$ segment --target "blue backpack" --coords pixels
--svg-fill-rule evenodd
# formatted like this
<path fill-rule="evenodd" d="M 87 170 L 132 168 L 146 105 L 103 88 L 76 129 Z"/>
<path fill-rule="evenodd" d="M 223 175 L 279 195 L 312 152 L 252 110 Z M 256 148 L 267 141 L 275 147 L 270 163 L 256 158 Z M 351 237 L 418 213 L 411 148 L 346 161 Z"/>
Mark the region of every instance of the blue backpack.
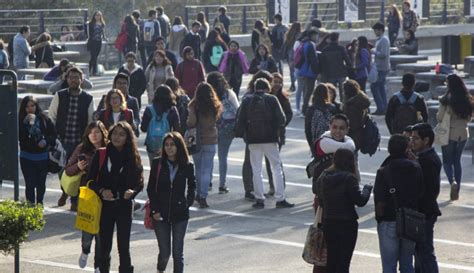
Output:
<path fill-rule="evenodd" d="M 151 113 L 152 113 L 152 117 L 149 124 L 147 131 L 147 135 L 145 140 L 145 144 L 148 152 L 157 153 L 161 150 L 163 143 L 164 136 L 170 131 L 170 126 L 168 120 L 168 112 L 165 112 L 158 116 L 152 104 L 151 106 L 147 106 Z"/>
<path fill-rule="evenodd" d="M 371 156 L 374 154 L 379 146 L 381 139 L 380 133 L 376 123 L 370 115 L 367 115 L 367 117 L 363 127 L 362 136 L 362 140 L 360 144 L 360 149 L 361 153 L 365 154 L 369 154 Z"/>

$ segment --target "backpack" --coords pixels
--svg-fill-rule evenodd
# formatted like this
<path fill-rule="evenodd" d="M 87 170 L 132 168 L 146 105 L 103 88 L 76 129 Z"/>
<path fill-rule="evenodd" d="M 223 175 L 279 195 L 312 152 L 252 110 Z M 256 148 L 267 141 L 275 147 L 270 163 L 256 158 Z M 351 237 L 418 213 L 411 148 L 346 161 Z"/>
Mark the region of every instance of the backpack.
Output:
<path fill-rule="evenodd" d="M 118 35 L 115 41 L 114 45 L 116 49 L 120 52 L 123 52 L 128 39 L 127 36 L 125 29 L 125 25 L 122 25 L 122 27 L 121 31 Z"/>
<path fill-rule="evenodd" d="M 234 136 L 234 128 L 236 123 L 237 109 L 229 100 L 229 96 L 226 92 L 222 100 L 223 111 L 220 118 L 217 123 L 216 126 L 218 130 L 218 134 L 220 135 L 227 136 Z"/>
<path fill-rule="evenodd" d="M 253 141 L 263 143 L 268 140 L 269 133 L 273 131 L 272 125 L 271 110 L 267 105 L 264 95 L 259 95 L 255 94 L 249 99 L 250 101 L 247 110 L 247 123 L 246 138 Z"/>
<path fill-rule="evenodd" d="M 162 146 L 164 137 L 170 130 L 170 125 L 168 119 L 168 112 L 163 112 L 159 117 L 157 114 L 153 106 L 154 105 L 147 106 L 151 113 L 152 113 L 152 117 L 149 124 L 147 131 L 147 135 L 145 140 L 145 144 L 148 152 L 157 153 L 159 152 Z"/>
<path fill-rule="evenodd" d="M 224 53 L 224 51 L 221 45 L 214 45 L 212 48 L 212 53 L 210 57 L 211 64 L 216 67 L 220 64 L 221 59 Z"/>
<path fill-rule="evenodd" d="M 0 69 L 6 69 L 7 67 L 5 66 L 7 57 L 6 53 L 2 50 L 0 50 Z"/>
<path fill-rule="evenodd" d="M 311 121 L 311 131 L 312 139 L 313 141 L 319 138 L 325 131 L 329 130 L 330 118 L 331 120 L 332 113 L 328 110 L 330 109 L 322 110 L 315 108 L 313 114 Z"/>
<path fill-rule="evenodd" d="M 363 126 L 362 131 L 362 139 L 360 145 L 360 150 L 362 154 L 369 154 L 369 156 L 372 156 L 376 151 L 379 146 L 381 139 L 380 133 L 376 123 L 372 116 L 368 115 L 367 114 L 366 119 L 366 120 Z"/>
<path fill-rule="evenodd" d="M 58 173 L 66 166 L 67 160 L 67 153 L 59 139 L 56 138 L 55 145 L 49 149 L 48 160 L 48 172 L 53 173 Z"/>
<path fill-rule="evenodd" d="M 297 48 L 294 50 L 293 59 L 293 60 L 295 67 L 299 69 L 303 65 L 304 61 L 304 48 L 305 42 L 301 41 Z"/>
<path fill-rule="evenodd" d="M 406 100 L 403 94 L 400 91 L 394 94 L 398 99 L 401 104 L 395 108 L 392 122 L 391 127 L 393 133 L 401 133 L 408 126 L 416 124 L 418 122 L 417 115 L 417 110 L 414 104 L 417 98 L 418 94 L 419 93 L 413 92 L 408 101 Z"/>
<path fill-rule="evenodd" d="M 145 42 L 152 42 L 154 37 L 155 31 L 155 21 L 151 20 L 148 20 L 144 22 L 143 31 L 143 38 Z"/>

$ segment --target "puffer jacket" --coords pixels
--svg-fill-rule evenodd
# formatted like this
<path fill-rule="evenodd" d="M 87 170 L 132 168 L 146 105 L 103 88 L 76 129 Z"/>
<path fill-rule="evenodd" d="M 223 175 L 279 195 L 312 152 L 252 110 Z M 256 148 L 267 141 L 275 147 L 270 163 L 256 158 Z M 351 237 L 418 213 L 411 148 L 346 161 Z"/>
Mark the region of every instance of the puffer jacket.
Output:
<path fill-rule="evenodd" d="M 350 98 L 345 102 L 343 109 L 343 113 L 348 117 L 350 126 L 348 134 L 354 141 L 357 149 L 358 150 L 363 137 L 362 132 L 364 123 L 368 113 L 368 108 L 370 105 L 370 101 L 368 96 L 361 92 L 356 95 Z"/>

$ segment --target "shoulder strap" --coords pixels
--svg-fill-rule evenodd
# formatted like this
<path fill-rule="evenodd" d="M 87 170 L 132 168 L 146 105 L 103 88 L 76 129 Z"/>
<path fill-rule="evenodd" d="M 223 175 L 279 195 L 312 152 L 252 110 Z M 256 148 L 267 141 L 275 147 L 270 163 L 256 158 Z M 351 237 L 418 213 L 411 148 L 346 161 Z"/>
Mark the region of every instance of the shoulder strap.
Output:
<path fill-rule="evenodd" d="M 130 109 L 125 109 L 124 114 L 125 118 L 127 122 L 131 122 L 133 121 L 132 118 L 132 113 Z"/>
<path fill-rule="evenodd" d="M 155 188 L 155 192 L 158 192 L 158 183 L 159 177 L 161 170 L 161 168 L 162 162 L 161 157 L 158 162 L 157 169 L 156 177 Z"/>
<path fill-rule="evenodd" d="M 152 115 L 152 119 L 156 118 L 157 116 L 156 109 L 155 111 L 154 106 L 153 104 L 149 106 L 150 111 Z"/>
<path fill-rule="evenodd" d="M 401 92 L 399 91 L 395 93 L 395 97 L 396 95 L 399 100 L 401 104 L 405 104 L 407 102 L 405 98 Z"/>
<path fill-rule="evenodd" d="M 99 174 L 104 163 L 107 155 L 107 152 L 106 147 L 104 147 L 97 149 L 98 154 L 99 152 L 99 168 L 97 174 L 96 181 L 98 181 L 99 175 Z"/>
<path fill-rule="evenodd" d="M 409 104 L 414 104 L 417 98 L 417 93 L 415 92 L 413 92 L 408 101 Z"/>

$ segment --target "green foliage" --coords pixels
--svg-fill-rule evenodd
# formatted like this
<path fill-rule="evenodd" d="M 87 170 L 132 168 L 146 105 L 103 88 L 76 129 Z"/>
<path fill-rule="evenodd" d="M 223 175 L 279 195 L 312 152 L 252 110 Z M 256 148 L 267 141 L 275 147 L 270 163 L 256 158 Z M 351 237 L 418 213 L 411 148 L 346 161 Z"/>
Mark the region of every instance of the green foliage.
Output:
<path fill-rule="evenodd" d="M 40 206 L 34 207 L 28 206 L 28 204 L 19 202 L 15 202 L 11 200 L 7 200 L 0 203 L 0 250 L 4 255 L 8 255 L 12 253 L 18 244 L 18 246 L 27 240 L 29 231 L 38 231 L 42 230 L 45 224 L 43 217 L 43 208 Z"/>

